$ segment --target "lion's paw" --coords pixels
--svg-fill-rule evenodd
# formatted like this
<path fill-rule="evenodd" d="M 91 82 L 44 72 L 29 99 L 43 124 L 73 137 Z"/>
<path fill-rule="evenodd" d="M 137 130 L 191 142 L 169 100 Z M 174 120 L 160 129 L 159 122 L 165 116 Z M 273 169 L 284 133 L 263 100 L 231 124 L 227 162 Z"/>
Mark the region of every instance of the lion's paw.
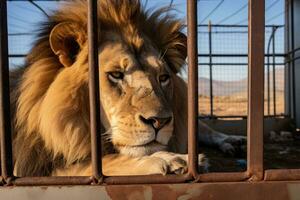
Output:
<path fill-rule="evenodd" d="M 151 157 L 151 158 L 146 160 L 143 164 L 145 165 L 143 166 L 147 166 L 147 168 L 143 170 L 145 170 L 147 171 L 142 174 L 148 175 L 153 174 L 159 174 L 166 175 L 169 171 L 169 165 L 165 160 L 158 157 Z"/>
<path fill-rule="evenodd" d="M 151 157 L 156 157 L 165 160 L 168 165 L 168 173 L 178 174 L 182 174 L 187 173 L 188 169 L 188 155 L 186 154 L 176 154 L 176 153 L 160 151 L 161 152 L 157 152 L 151 155 Z M 203 154 L 199 154 L 198 157 L 198 164 L 200 172 L 206 172 L 208 168 L 209 165 L 207 160 Z"/>
<path fill-rule="evenodd" d="M 172 153 L 172 152 L 159 151 L 151 155 L 151 157 L 161 158 L 162 159 L 167 163 L 168 169 L 168 173 L 183 174 L 187 172 L 187 160 L 185 156 L 186 155 Z"/>

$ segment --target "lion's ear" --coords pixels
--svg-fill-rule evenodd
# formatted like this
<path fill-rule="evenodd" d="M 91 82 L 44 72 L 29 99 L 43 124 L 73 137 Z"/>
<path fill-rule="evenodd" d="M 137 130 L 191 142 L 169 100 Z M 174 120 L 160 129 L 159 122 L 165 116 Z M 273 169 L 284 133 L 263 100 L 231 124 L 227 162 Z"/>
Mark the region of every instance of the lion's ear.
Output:
<path fill-rule="evenodd" d="M 63 66 L 68 67 L 72 65 L 75 61 L 76 57 L 86 40 L 84 29 L 82 27 L 75 23 L 67 22 L 63 22 L 61 23 L 56 25 L 52 30 L 49 37 L 50 46 L 54 54 L 58 56 L 59 60 Z"/>
<path fill-rule="evenodd" d="M 171 68 L 175 73 L 179 72 L 185 63 L 185 62 L 187 55 L 187 36 L 184 34 L 180 32 L 179 31 L 176 35 L 176 37 L 167 45 L 166 49 L 166 59 Z"/>

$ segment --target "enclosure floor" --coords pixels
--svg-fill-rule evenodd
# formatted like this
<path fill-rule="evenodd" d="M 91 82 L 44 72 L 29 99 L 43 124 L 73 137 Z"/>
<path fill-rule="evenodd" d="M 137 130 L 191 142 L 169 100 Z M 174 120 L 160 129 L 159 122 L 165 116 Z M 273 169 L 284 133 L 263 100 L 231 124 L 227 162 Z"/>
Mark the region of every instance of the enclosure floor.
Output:
<path fill-rule="evenodd" d="M 287 169 L 300 168 L 300 140 L 281 142 L 271 142 L 265 143 L 264 148 L 264 169 Z M 209 147 L 201 147 L 203 152 L 209 159 L 210 166 L 209 168 L 209 172 L 224 172 L 245 171 L 247 166 L 246 161 L 246 151 L 238 152 L 238 155 L 232 156 L 225 155 L 217 149 Z"/>

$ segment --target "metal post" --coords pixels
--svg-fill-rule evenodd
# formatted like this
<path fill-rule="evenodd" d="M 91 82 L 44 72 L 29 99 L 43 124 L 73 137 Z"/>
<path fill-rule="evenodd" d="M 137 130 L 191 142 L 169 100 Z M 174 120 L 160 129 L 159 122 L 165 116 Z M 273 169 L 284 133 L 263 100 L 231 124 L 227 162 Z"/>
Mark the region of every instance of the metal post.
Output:
<path fill-rule="evenodd" d="M 208 25 L 209 41 L 209 72 L 210 94 L 210 115 L 212 118 L 214 114 L 213 113 L 213 84 L 212 77 L 213 79 L 212 70 L 212 37 L 211 26 L 211 22 L 210 20 Z"/>
<path fill-rule="evenodd" d="M 197 49 L 197 0 L 188 0 L 187 3 L 187 25 L 188 23 L 187 29 L 188 37 L 187 41 L 188 49 L 188 105 L 188 172 L 196 179 L 198 175 L 197 167 L 198 169 L 198 149 L 197 145 L 198 137 L 197 139 L 198 121 L 198 63 L 197 54 L 198 56 Z"/>
<path fill-rule="evenodd" d="M 10 108 L 9 72 L 8 51 L 8 46 L 7 23 L 7 7 L 6 0 L 2 0 L 4 1 L 0 1 L 0 28 L 1 26 L 0 35 L 0 96 L 1 94 L 0 101 L 0 111 L 1 141 L 1 170 L 2 176 L 9 185 L 10 178 L 13 174 L 12 153 L 11 134 Z"/>
<path fill-rule="evenodd" d="M 270 58 L 271 57 L 267 56 L 267 115 L 270 115 Z M 271 35 L 269 41 L 271 40 L 272 34 Z M 269 48 L 268 46 L 268 50 L 269 52 Z"/>
<path fill-rule="evenodd" d="M 295 50 L 294 52 L 295 46 L 295 37 L 294 32 L 295 34 L 294 27 L 295 26 L 294 19 L 294 1 L 292 0 L 290 2 L 291 6 L 290 11 L 291 15 L 290 16 L 291 22 L 290 20 L 291 28 L 290 30 L 291 34 L 291 48 L 293 52 L 291 54 L 292 61 L 291 64 L 291 76 L 292 78 L 291 83 L 292 89 L 291 87 L 292 93 L 292 115 L 291 115 L 294 120 L 297 121 L 297 117 L 296 112 L 297 108 L 296 99 L 296 88 L 295 83 L 296 85 L 295 68 L 295 59 L 294 61 L 295 55 Z"/>
<path fill-rule="evenodd" d="M 263 127 L 264 105 L 264 46 L 265 14 L 264 10 L 265 6 L 265 0 L 249 0 L 249 27 L 248 29 L 249 33 L 248 37 L 249 45 L 249 55 L 248 60 L 249 58 L 248 75 L 249 73 L 248 84 L 248 113 L 247 128 L 248 126 L 247 134 L 248 138 L 247 151 L 247 156 L 248 162 L 247 171 L 250 176 L 250 180 L 255 181 L 263 179 Z"/>
<path fill-rule="evenodd" d="M 273 64 L 272 62 L 273 66 L 273 107 L 274 117 L 276 114 L 276 76 L 275 59 L 275 36 L 277 28 L 278 27 L 273 27 L 272 29 L 273 34 L 272 43 L 272 52 Z"/>
<path fill-rule="evenodd" d="M 90 110 L 90 120 L 91 142 L 91 154 L 93 178 L 94 183 L 98 183 L 102 176 L 102 169 L 101 146 L 100 121 L 100 108 L 99 79 L 99 73 L 98 50 L 98 30 L 97 7 L 97 0 L 88 0 L 88 22 L 89 56 L 89 88 Z"/>

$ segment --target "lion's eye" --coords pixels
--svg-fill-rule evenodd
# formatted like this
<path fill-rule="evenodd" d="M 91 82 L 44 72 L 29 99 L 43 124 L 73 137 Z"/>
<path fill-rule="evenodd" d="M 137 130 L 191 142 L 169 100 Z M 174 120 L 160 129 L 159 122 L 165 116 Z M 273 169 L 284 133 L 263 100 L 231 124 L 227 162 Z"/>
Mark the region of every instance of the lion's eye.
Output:
<path fill-rule="evenodd" d="M 164 86 L 168 84 L 170 80 L 170 76 L 168 74 L 164 74 L 164 75 L 159 76 L 159 80 L 162 86 L 163 85 Z"/>
<path fill-rule="evenodd" d="M 112 81 L 116 82 L 123 79 L 124 78 L 124 74 L 122 72 L 116 71 L 114 72 L 108 72 L 108 78 Z"/>

